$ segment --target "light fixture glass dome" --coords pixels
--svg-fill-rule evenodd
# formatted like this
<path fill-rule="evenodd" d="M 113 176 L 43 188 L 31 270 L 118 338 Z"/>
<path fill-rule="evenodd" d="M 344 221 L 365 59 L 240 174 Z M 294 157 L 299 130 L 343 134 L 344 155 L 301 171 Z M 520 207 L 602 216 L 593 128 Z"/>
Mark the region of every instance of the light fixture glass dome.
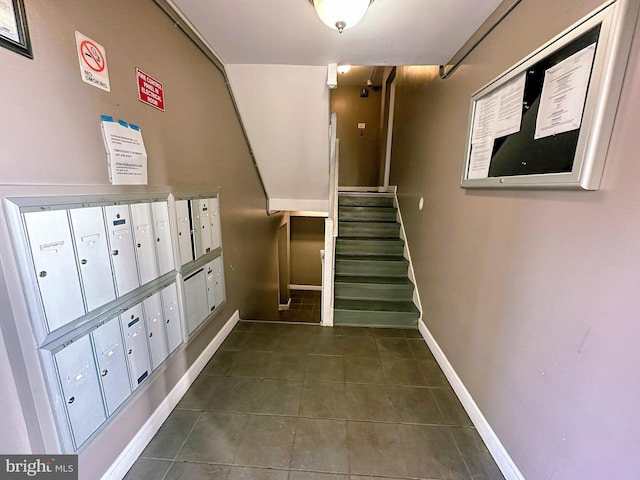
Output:
<path fill-rule="evenodd" d="M 333 29 L 337 29 L 341 33 L 344 29 L 348 29 L 354 26 L 362 20 L 371 2 L 370 0 L 313 0 L 314 7 L 320 19 L 328 26 Z"/>

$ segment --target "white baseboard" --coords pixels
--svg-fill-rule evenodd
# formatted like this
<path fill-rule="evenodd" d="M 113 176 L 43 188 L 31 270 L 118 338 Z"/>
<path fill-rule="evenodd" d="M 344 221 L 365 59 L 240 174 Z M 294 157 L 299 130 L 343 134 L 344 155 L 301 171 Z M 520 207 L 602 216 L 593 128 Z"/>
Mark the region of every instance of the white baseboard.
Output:
<path fill-rule="evenodd" d="M 420 332 L 441 368 L 488 449 L 500 469 L 506 480 L 526 480 L 515 464 L 505 448 L 491 427 L 460 378 L 433 336 L 423 322 L 419 320 L 418 324 Z"/>
<path fill-rule="evenodd" d="M 289 309 L 291 304 L 291 298 L 289 298 L 287 303 L 285 304 L 279 304 L 279 311 L 285 311 Z"/>
<path fill-rule="evenodd" d="M 291 290 L 297 290 L 316 291 L 322 291 L 322 286 L 310 285 L 299 285 L 291 284 L 290 287 Z"/>
<path fill-rule="evenodd" d="M 157 408 L 101 478 L 104 480 L 121 480 L 126 474 L 149 443 L 200 373 L 238 322 L 240 320 L 239 312 L 235 311 L 231 317 L 178 382 L 164 400 Z"/>

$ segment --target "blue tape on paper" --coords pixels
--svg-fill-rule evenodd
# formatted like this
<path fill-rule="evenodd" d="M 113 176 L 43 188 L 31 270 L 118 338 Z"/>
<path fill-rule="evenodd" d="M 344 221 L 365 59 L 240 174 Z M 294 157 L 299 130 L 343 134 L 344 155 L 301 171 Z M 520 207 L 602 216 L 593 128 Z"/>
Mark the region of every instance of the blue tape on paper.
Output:
<path fill-rule="evenodd" d="M 130 122 L 129 127 L 132 129 L 138 131 L 140 130 L 140 127 L 134 124 L 131 124 Z"/>
<path fill-rule="evenodd" d="M 108 122 L 113 122 L 114 120 L 112 116 L 104 115 L 100 115 L 101 121 Z"/>
<path fill-rule="evenodd" d="M 126 121 L 122 120 L 118 120 L 118 123 L 123 126 L 126 127 L 128 127 L 128 123 Z"/>

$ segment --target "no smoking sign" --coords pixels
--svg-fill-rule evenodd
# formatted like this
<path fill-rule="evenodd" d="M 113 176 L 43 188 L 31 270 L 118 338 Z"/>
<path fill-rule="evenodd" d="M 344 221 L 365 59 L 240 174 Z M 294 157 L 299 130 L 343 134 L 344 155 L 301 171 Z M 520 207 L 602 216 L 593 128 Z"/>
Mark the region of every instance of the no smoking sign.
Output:
<path fill-rule="evenodd" d="M 77 31 L 75 33 L 77 49 L 81 74 L 81 77 L 84 82 L 106 91 L 110 91 L 110 86 L 106 56 L 106 52 L 103 46 L 81 33 Z"/>

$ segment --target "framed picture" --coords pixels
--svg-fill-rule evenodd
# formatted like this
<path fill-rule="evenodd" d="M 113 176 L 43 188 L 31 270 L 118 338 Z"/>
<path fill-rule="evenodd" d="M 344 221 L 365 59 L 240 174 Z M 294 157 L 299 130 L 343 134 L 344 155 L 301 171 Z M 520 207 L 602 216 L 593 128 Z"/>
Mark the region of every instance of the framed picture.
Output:
<path fill-rule="evenodd" d="M 28 31 L 26 17 L 23 0 L 0 0 L 0 46 L 4 47 L 32 59 L 33 57 Z"/>

